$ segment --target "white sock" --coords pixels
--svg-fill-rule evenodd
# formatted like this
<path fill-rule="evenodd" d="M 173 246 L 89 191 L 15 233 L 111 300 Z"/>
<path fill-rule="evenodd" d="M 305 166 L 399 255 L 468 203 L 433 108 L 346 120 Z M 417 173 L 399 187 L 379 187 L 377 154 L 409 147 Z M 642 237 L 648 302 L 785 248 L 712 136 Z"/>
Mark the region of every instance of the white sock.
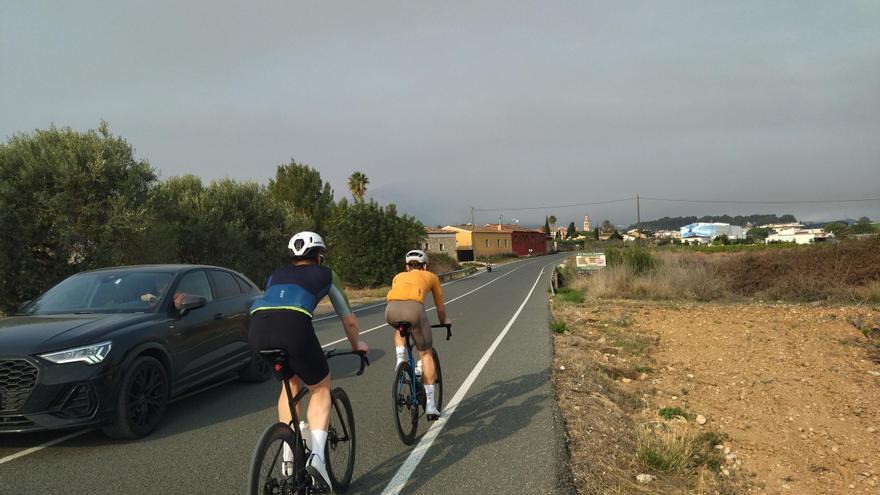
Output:
<path fill-rule="evenodd" d="M 283 445 L 283 461 L 286 462 L 293 462 L 294 458 L 293 452 L 291 447 L 285 442 Z"/>
<path fill-rule="evenodd" d="M 435 409 L 434 391 L 435 385 L 424 385 L 425 390 L 426 394 L 426 400 L 427 404 L 431 409 Z"/>
<path fill-rule="evenodd" d="M 310 430 L 312 443 L 311 444 L 312 453 L 318 457 L 325 462 L 324 455 L 325 446 L 328 434 L 327 430 L 315 430 Z"/>
<path fill-rule="evenodd" d="M 397 364 L 399 364 L 405 361 L 406 361 L 406 350 L 405 346 L 396 346 L 396 352 Z"/>

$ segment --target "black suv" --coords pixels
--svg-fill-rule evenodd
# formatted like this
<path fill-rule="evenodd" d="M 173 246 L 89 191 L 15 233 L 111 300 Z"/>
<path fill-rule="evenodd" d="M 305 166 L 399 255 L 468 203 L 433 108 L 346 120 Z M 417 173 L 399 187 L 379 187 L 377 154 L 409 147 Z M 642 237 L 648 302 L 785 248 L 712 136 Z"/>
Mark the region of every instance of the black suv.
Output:
<path fill-rule="evenodd" d="M 80 273 L 67 278 L 37 298 L 21 306 L 18 314 L 0 321 L 0 432 L 19 432 L 101 425 L 108 437 L 135 438 L 149 434 L 159 424 L 169 400 L 237 373 L 246 381 L 262 382 L 272 375 L 269 366 L 252 352 L 247 340 L 249 307 L 262 291 L 241 273 L 213 266 L 179 265 L 147 265 L 111 268 Z"/>

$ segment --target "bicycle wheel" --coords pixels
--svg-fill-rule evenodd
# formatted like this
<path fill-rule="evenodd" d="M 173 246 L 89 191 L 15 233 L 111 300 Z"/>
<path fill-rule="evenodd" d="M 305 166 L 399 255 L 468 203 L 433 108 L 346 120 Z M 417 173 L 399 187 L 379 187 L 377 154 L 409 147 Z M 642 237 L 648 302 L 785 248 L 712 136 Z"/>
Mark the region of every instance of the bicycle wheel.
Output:
<path fill-rule="evenodd" d="M 402 362 L 396 368 L 394 381 L 392 389 L 393 411 L 397 432 L 402 442 L 407 445 L 414 443 L 418 423 L 419 409 L 418 398 L 413 396 L 412 389 L 412 381 L 414 376 L 407 362 Z"/>
<path fill-rule="evenodd" d="M 343 493 L 348 489 L 353 472 L 356 442 L 354 418 L 351 403 L 346 393 L 341 388 L 337 388 L 332 391 L 331 398 L 331 407 L 327 441 L 325 448 L 326 465 L 331 481 L 333 490 L 338 493 Z"/>
<path fill-rule="evenodd" d="M 249 494 L 253 495 L 264 494 L 306 494 L 308 479 L 305 469 L 305 455 L 301 441 L 290 427 L 283 423 L 277 423 L 270 426 L 265 430 L 257 444 L 251 463 L 249 481 Z M 283 458 L 283 448 L 284 442 L 292 446 L 294 454 L 294 472 L 289 475 L 282 474 Z"/>
<path fill-rule="evenodd" d="M 442 374 L 439 356 L 436 350 L 432 348 L 432 355 L 435 367 L 435 390 L 434 395 L 436 408 L 442 412 L 443 394 L 443 387 Z"/>

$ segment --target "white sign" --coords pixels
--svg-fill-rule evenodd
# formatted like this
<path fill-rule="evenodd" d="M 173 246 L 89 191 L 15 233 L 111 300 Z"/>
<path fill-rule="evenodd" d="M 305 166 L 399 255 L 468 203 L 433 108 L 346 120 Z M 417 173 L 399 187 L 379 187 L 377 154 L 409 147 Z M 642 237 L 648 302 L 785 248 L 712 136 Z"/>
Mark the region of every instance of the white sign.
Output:
<path fill-rule="evenodd" d="M 576 258 L 576 265 L 578 270 L 596 270 L 606 268 L 606 259 L 604 253 L 588 253 L 578 252 Z"/>

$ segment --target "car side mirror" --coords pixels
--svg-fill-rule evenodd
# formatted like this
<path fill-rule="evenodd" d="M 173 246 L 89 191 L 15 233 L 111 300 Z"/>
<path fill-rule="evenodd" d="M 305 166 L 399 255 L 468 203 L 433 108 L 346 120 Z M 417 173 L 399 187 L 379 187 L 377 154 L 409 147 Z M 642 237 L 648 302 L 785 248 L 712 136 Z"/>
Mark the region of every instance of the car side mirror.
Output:
<path fill-rule="evenodd" d="M 175 307 L 182 317 L 188 311 L 202 307 L 207 304 L 207 299 L 203 296 L 187 294 L 178 300 L 175 300 Z"/>

